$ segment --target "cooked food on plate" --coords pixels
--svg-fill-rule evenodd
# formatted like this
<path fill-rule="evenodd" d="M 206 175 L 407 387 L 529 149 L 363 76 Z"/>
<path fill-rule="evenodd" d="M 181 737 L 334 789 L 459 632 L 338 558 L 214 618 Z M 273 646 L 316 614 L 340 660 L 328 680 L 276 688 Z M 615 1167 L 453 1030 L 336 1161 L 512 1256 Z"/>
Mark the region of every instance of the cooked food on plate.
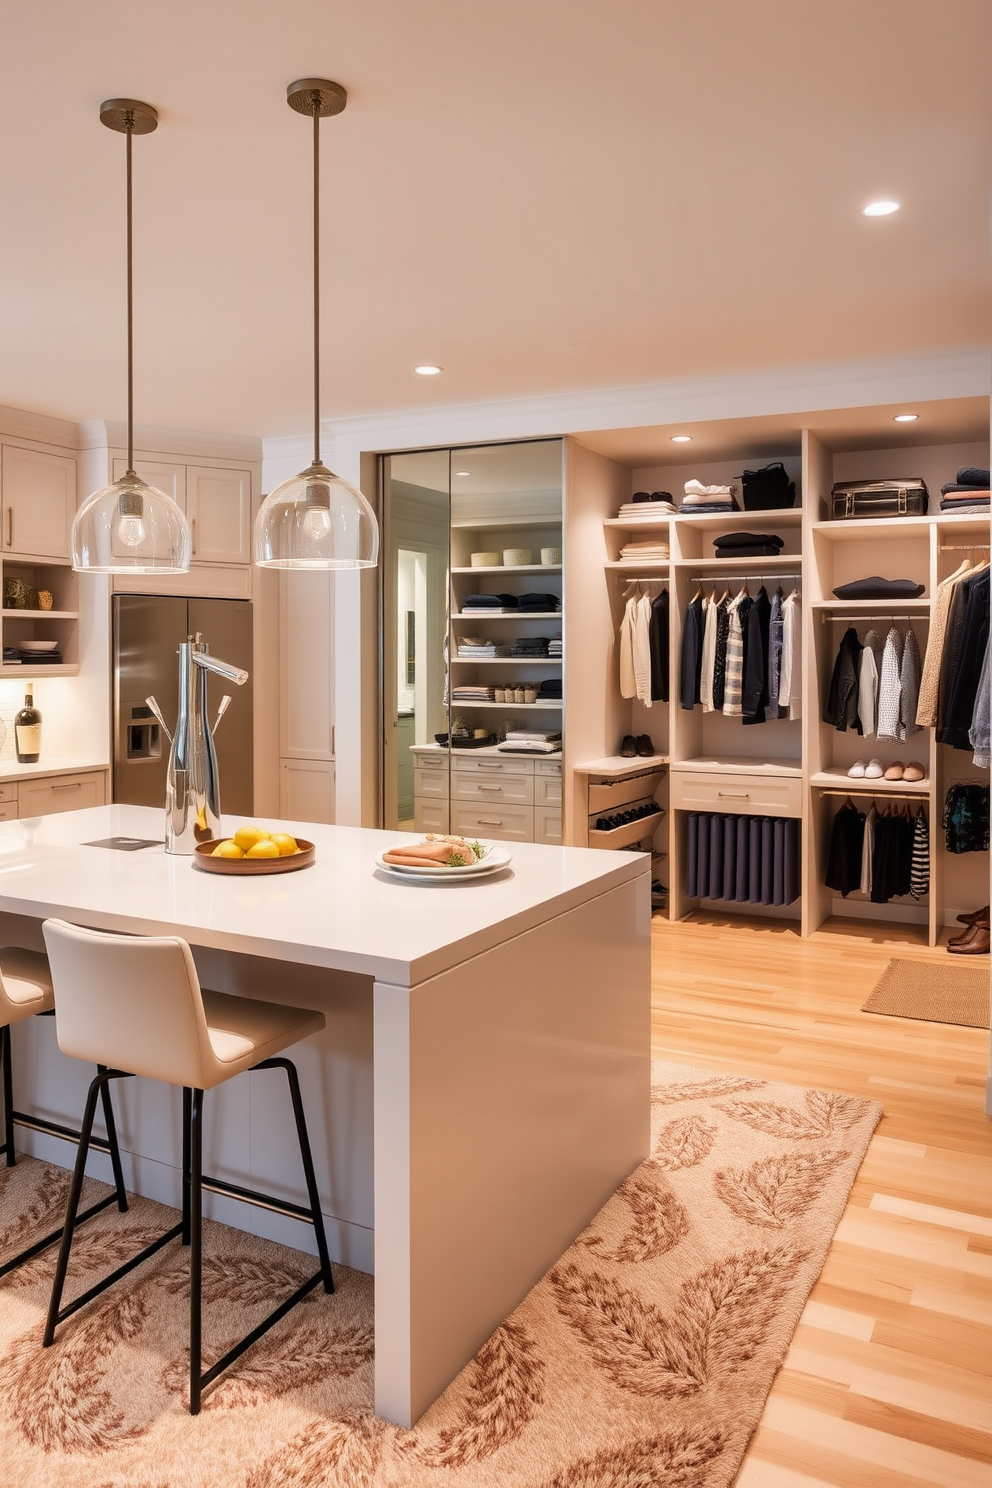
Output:
<path fill-rule="evenodd" d="M 470 842 L 460 837 L 429 834 L 425 840 L 414 844 L 405 844 L 384 853 L 382 859 L 385 863 L 411 867 L 467 867 L 482 859 L 485 853 L 484 847 L 478 842 Z"/>

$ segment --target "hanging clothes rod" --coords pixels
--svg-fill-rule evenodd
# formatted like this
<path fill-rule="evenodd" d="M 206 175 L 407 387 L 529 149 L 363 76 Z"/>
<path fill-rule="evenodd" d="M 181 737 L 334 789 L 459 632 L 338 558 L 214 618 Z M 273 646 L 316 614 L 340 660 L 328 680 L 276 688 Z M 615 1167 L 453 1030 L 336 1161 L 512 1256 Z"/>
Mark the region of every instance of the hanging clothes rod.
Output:
<path fill-rule="evenodd" d="M 649 575 L 639 576 L 621 573 L 617 573 L 614 578 L 617 584 L 626 587 L 636 584 L 646 585 L 655 583 L 668 584 L 669 580 L 668 575 Z"/>
<path fill-rule="evenodd" d="M 912 624 L 913 620 L 925 621 L 930 618 L 925 610 L 914 613 L 891 610 L 884 613 L 878 614 L 859 612 L 843 613 L 821 612 L 820 617 L 821 623 L 829 624 L 834 623 L 844 623 L 850 626 L 856 622 L 865 621 L 879 621 L 886 622 L 891 626 L 896 620 L 905 620 L 907 624 Z"/>
<path fill-rule="evenodd" d="M 704 584 L 714 586 L 718 586 L 725 583 L 760 581 L 779 581 L 783 580 L 797 584 L 801 581 L 801 574 L 777 572 L 770 574 L 753 573 L 747 574 L 720 574 L 712 576 L 690 576 L 690 582 L 699 585 Z"/>
<path fill-rule="evenodd" d="M 977 543 L 953 544 L 942 544 L 940 550 L 942 552 L 949 552 L 960 551 L 964 552 L 977 551 L 990 551 L 990 543 Z"/>

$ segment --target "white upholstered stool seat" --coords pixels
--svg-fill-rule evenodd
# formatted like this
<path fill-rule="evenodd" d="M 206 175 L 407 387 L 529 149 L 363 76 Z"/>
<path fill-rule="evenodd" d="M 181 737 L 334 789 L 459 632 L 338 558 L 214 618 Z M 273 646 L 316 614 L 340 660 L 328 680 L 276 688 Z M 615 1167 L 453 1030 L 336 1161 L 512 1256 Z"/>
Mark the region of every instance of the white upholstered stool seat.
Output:
<path fill-rule="evenodd" d="M 0 1027 L 54 1008 L 54 991 L 49 963 L 46 955 L 17 947 L 0 947 Z"/>
<path fill-rule="evenodd" d="M 59 1323 L 177 1236 L 190 1248 L 190 1412 L 199 1413 L 202 1389 L 317 1285 L 334 1290 L 318 1191 L 296 1069 L 281 1051 L 325 1027 L 323 1013 L 201 989 L 190 946 L 177 936 L 143 937 L 104 933 L 49 919 L 43 926 L 55 989 L 57 1037 L 62 1052 L 101 1065 L 89 1091 L 43 1342 L 50 1346 Z M 135 1076 L 156 1079 L 183 1088 L 182 1220 L 109 1275 L 63 1307 L 61 1303 L 96 1100 L 111 1080 Z M 205 1372 L 201 1373 L 202 1188 L 206 1188 L 312 1223 L 321 1266 L 298 1290 Z M 308 1198 L 306 1207 L 202 1173 L 202 1108 L 204 1092 L 247 1070 L 283 1068 L 288 1078 Z"/>
<path fill-rule="evenodd" d="M 81 1132 L 38 1115 L 30 1115 L 14 1108 L 11 1025 L 38 1015 L 52 1014 L 56 1005 L 50 965 L 46 954 L 12 946 L 0 947 L 0 1077 L 4 1118 L 2 1153 L 9 1168 L 15 1166 L 14 1128 L 17 1124 L 64 1140 L 79 1142 Z M 77 1217 L 77 1223 L 90 1218 L 114 1201 L 124 1212 L 127 1203 L 110 1094 L 109 1089 L 103 1091 L 103 1107 L 108 1139 L 92 1138 L 93 1144 L 110 1155 L 115 1179 L 115 1192 L 91 1206 Z M 0 1261 L 1 1278 L 61 1239 L 61 1227 L 16 1254 Z"/>

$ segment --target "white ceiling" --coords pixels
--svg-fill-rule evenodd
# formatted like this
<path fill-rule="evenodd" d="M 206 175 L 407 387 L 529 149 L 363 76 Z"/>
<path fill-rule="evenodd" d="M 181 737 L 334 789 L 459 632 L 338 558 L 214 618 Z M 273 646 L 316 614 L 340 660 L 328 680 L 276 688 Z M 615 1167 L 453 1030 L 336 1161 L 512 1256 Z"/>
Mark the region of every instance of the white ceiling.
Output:
<path fill-rule="evenodd" d="M 129 94 L 160 108 L 159 132 L 136 142 L 136 418 L 145 424 L 267 435 L 302 432 L 309 426 L 309 125 L 284 104 L 286 83 L 302 75 L 330 75 L 349 89 L 347 112 L 324 123 L 324 415 L 333 416 L 989 343 L 989 190 L 992 179 L 992 4 L 976 0 L 489 0 L 172 0 L 155 6 L 122 0 L 0 0 L 0 402 L 71 418 L 123 417 L 123 141 L 98 124 L 101 99 Z M 894 218 L 864 220 L 861 205 L 882 195 L 905 203 Z M 411 367 L 426 360 L 442 363 L 444 376 L 421 380 Z"/>

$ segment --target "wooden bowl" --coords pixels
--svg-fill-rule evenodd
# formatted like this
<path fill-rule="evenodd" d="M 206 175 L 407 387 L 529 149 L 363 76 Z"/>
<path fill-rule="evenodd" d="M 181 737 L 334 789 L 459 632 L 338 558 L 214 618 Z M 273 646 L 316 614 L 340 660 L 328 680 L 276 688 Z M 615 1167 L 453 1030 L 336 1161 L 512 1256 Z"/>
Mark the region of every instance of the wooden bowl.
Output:
<path fill-rule="evenodd" d="M 216 858 L 211 855 L 221 839 L 207 841 L 196 846 L 193 857 L 193 866 L 202 871 L 219 874 L 248 876 L 255 875 L 291 872 L 311 866 L 315 860 L 315 847 L 313 843 L 297 837 L 297 843 L 300 850 L 295 854 L 274 858 L 243 859 Z"/>

